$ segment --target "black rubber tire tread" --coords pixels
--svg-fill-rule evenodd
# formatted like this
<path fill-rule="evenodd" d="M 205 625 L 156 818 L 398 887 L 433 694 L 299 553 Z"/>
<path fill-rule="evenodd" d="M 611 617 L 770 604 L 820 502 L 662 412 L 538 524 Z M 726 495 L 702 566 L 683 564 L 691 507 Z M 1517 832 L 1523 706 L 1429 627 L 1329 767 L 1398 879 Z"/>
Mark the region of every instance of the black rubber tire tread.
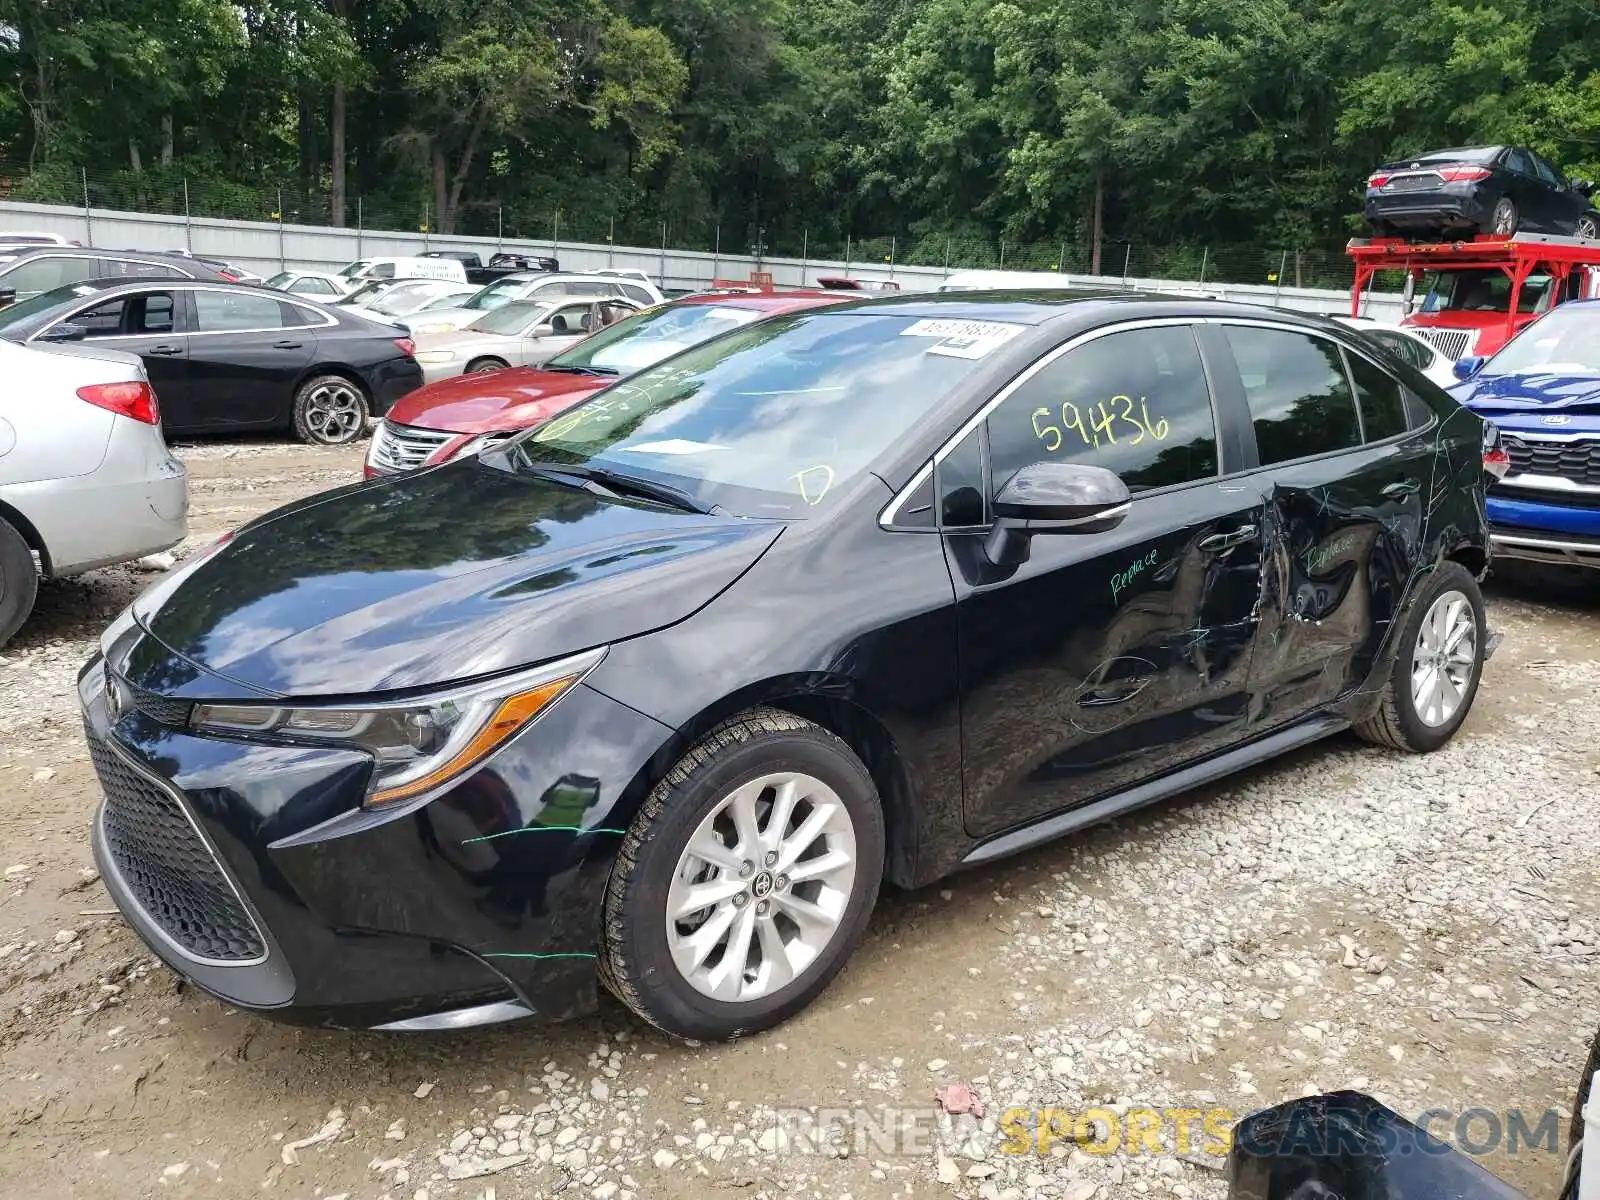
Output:
<path fill-rule="evenodd" d="M 4 646 L 25 622 L 34 607 L 39 583 L 39 575 L 30 548 L 20 533 L 8 522 L 0 519 L 0 646 Z"/>
<path fill-rule="evenodd" d="M 1353 726 L 1353 732 L 1365 741 L 1405 753 L 1428 753 L 1447 743 L 1469 714 L 1482 678 L 1481 660 L 1469 694 L 1448 733 L 1434 745 L 1422 744 L 1407 718 L 1411 711 L 1409 685 L 1411 657 L 1423 618 L 1436 597 L 1448 590 L 1460 590 L 1473 604 L 1478 626 L 1478 647 L 1481 655 L 1486 634 L 1482 596 L 1476 578 L 1458 562 L 1446 561 L 1432 572 L 1427 582 L 1420 588 L 1404 627 L 1390 675 L 1384 686 L 1381 701 L 1373 716 Z"/>
<path fill-rule="evenodd" d="M 603 904 L 601 945 L 596 959 L 602 984 L 638 1017 L 670 1035 L 708 1040 L 732 1037 L 776 1025 L 804 1007 L 830 983 L 863 936 L 875 904 L 882 876 L 884 831 L 881 803 L 870 775 L 848 744 L 821 726 L 786 711 L 757 706 L 720 723 L 691 747 L 653 788 L 624 836 L 608 881 Z M 826 953 L 835 958 L 770 1019 L 729 1031 L 679 1029 L 649 999 L 638 985 L 638 965 L 626 954 L 629 888 L 652 846 L 663 815 L 675 806 L 695 802 L 691 792 L 700 773 L 713 767 L 727 752 L 773 734 L 805 734 L 821 742 L 858 771 L 877 827 L 863 829 L 857 819 L 858 873 L 857 890 L 850 903 L 858 910 L 846 918 Z M 878 852 L 875 857 L 860 852 L 864 843 L 870 849 L 875 841 Z"/>
<path fill-rule="evenodd" d="M 360 439 L 365 433 L 372 417 L 371 402 L 367 397 L 364 388 L 346 376 L 330 372 L 315 376 L 305 381 L 296 391 L 292 409 L 294 433 L 299 440 L 309 445 L 348 445 Z M 351 436 L 339 442 L 327 442 L 312 434 L 306 422 L 306 409 L 310 394 L 317 386 L 327 383 L 337 383 L 352 388 L 361 399 L 364 409 L 363 420 Z"/>
<path fill-rule="evenodd" d="M 476 373 L 497 370 L 509 369 L 509 364 L 497 357 L 487 356 L 472 360 L 465 369 L 465 373 Z"/>

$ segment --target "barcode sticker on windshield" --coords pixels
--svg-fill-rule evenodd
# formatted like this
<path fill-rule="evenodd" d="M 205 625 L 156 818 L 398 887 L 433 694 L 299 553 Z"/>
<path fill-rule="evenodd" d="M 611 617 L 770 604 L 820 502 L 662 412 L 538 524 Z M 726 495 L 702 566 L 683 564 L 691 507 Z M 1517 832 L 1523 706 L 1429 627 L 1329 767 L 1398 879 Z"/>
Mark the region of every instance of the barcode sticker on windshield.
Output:
<path fill-rule="evenodd" d="M 975 360 L 984 357 L 1022 332 L 1024 327 L 1006 323 L 945 319 L 926 319 L 914 323 L 901 331 L 901 335 L 941 339 L 937 344 L 929 348 L 928 353 Z"/>

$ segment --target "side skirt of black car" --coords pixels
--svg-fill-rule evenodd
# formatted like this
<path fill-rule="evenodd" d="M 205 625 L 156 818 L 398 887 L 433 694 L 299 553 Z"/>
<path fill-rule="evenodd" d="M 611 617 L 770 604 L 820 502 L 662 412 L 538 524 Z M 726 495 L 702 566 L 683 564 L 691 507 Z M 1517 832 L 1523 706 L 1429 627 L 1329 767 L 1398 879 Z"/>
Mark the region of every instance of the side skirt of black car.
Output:
<path fill-rule="evenodd" d="M 982 842 L 961 860 L 961 866 L 978 865 L 1011 855 L 1213 781 L 1350 727 L 1346 716 L 1325 715 L 1312 718 L 1174 772 L 1082 806 L 1012 830 Z"/>

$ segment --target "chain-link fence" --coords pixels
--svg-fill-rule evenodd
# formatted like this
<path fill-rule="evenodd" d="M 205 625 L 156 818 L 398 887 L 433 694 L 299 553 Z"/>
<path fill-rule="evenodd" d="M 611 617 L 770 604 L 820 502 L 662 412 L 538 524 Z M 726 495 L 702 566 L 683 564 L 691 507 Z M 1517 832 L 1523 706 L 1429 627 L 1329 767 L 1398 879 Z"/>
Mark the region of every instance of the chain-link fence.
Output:
<path fill-rule="evenodd" d="M 340 225 L 354 232 L 422 234 L 428 242 L 448 247 L 452 236 L 486 238 L 506 243 L 534 241 L 551 245 L 581 244 L 665 251 L 693 251 L 729 257 L 731 270 L 743 271 L 745 259 L 783 258 L 845 264 L 847 269 L 889 278 L 908 266 L 951 272 L 976 269 L 1060 272 L 1135 280 L 1157 279 L 1205 285 L 1248 284 L 1268 287 L 1349 289 L 1354 275 L 1338 237 L 1319 247 L 1247 244 L 1179 245 L 1105 237 L 1097 259 L 1084 236 L 1030 241 L 926 233 L 915 236 L 815 235 L 803 226 L 770 232 L 759 225 L 722 226 L 713 220 L 692 221 L 632 211 L 607 212 L 602 205 L 552 209 L 467 201 L 442 221 L 431 195 L 398 202 L 392 195 L 372 199 L 353 188 L 346 197 L 342 222 L 335 220 L 333 199 L 325 188 L 269 184 L 256 186 L 189 176 L 180 165 L 146 165 L 143 170 L 99 173 L 57 163 L 25 168 L 0 164 L 0 199 L 203 220 L 218 219 L 323 227 Z"/>

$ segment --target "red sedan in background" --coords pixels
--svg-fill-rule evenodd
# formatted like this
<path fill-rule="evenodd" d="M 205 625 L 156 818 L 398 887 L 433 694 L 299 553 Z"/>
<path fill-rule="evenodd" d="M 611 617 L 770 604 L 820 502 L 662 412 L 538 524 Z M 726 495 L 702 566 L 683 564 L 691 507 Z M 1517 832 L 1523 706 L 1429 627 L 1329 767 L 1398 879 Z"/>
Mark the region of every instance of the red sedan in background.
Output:
<path fill-rule="evenodd" d="M 536 368 L 517 368 L 455 376 L 413 392 L 395 404 L 374 434 L 365 465 L 366 478 L 435 465 L 502 440 L 550 418 L 602 388 L 685 349 L 765 317 L 857 298 L 845 293 L 806 290 L 752 294 L 713 294 L 690 296 L 633 315 L 604 328 Z"/>

